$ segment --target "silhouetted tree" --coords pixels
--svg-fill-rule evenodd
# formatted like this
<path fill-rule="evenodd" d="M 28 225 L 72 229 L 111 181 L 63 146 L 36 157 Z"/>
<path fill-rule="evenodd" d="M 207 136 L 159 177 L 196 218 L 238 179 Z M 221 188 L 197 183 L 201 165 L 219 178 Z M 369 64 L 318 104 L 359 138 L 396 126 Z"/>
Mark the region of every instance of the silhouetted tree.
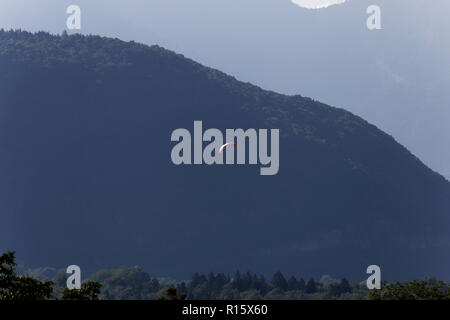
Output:
<path fill-rule="evenodd" d="M 288 284 L 285 278 L 282 274 L 281 272 L 276 272 L 273 277 L 272 281 L 272 285 L 276 288 L 281 289 L 279 290 L 286 291 L 288 288 Z"/>
<path fill-rule="evenodd" d="M 305 291 L 306 287 L 306 285 L 305 280 L 301 278 L 302 279 L 298 280 L 298 290 Z"/>
<path fill-rule="evenodd" d="M 166 295 L 161 296 L 157 299 L 160 300 L 185 300 L 187 295 L 184 293 L 179 294 L 177 293 L 177 289 L 173 287 L 170 287 L 166 289 Z"/>
<path fill-rule="evenodd" d="M 288 290 L 298 290 L 298 283 L 297 279 L 293 276 L 291 276 L 288 281 Z"/>
<path fill-rule="evenodd" d="M 16 265 L 14 252 L 7 252 L 0 256 L 0 300 L 45 300 L 51 298 L 53 290 L 53 283 L 50 281 L 40 281 L 31 277 L 25 276 L 20 276 L 15 273 L 15 269 Z"/>
<path fill-rule="evenodd" d="M 343 278 L 340 283 L 339 286 L 340 290 L 340 294 L 349 293 L 353 292 L 349 282 L 346 278 Z"/>
<path fill-rule="evenodd" d="M 309 294 L 312 294 L 317 292 L 317 287 L 315 281 L 312 279 L 310 279 L 307 283 L 306 285 L 305 292 Z"/>
<path fill-rule="evenodd" d="M 152 278 L 150 282 L 150 290 L 154 292 L 159 290 L 161 289 L 159 281 L 155 278 Z"/>

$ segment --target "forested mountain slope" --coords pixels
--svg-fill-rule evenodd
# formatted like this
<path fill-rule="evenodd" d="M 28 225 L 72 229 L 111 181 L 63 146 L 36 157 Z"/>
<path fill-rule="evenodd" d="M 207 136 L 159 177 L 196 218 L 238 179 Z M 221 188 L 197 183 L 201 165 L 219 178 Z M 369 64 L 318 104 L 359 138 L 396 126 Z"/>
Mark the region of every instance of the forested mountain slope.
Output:
<path fill-rule="evenodd" d="M 352 113 L 300 96 L 286 96 L 260 89 L 162 48 L 95 36 L 34 34 L 18 31 L 1 31 L 0 38 L 0 248 L 17 250 L 19 260 L 38 266 L 65 266 L 78 263 L 86 272 L 121 265 L 140 265 L 149 272 L 176 277 L 189 277 L 193 271 L 233 272 L 238 269 L 270 274 L 277 271 L 308 276 L 327 274 L 364 279 L 367 265 L 380 264 L 384 276 L 393 279 L 428 276 L 450 278 L 449 237 L 450 185 L 443 177 L 432 171 L 391 137 Z M 280 128 L 280 172 L 273 176 L 261 176 L 256 165 L 175 166 L 171 161 L 171 132 L 184 127 L 193 132 L 193 120 L 202 120 L 205 128 Z"/>

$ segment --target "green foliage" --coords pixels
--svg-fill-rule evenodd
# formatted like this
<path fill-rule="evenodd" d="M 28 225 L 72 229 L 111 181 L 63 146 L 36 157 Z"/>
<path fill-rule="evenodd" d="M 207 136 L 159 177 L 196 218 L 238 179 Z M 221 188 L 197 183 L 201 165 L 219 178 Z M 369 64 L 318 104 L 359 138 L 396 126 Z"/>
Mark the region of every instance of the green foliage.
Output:
<path fill-rule="evenodd" d="M 313 294 L 317 292 L 317 287 L 315 281 L 312 279 L 311 279 L 307 282 L 305 292 L 309 294 Z"/>
<path fill-rule="evenodd" d="M 450 287 L 449 283 L 443 281 L 425 280 L 417 280 L 404 283 L 397 282 L 390 284 L 386 282 L 383 282 L 380 290 L 371 290 L 368 295 L 369 300 L 450 300 Z"/>
<path fill-rule="evenodd" d="M 102 270 L 91 276 L 88 282 L 83 283 L 81 289 L 62 289 L 65 284 L 65 275 L 61 274 L 55 277 L 54 281 L 41 281 L 32 277 L 17 275 L 15 271 L 16 265 L 14 251 L 0 255 L 0 300 L 43 300 L 53 298 L 53 285 L 56 284 L 56 290 L 61 293 L 61 300 L 135 299 L 139 300 L 148 299 L 171 300 L 200 299 L 225 300 L 359 300 L 367 298 L 371 300 L 450 300 L 450 284 L 444 281 L 428 280 L 413 281 L 404 283 L 397 282 L 390 284 L 383 281 L 381 290 L 373 290 L 368 292 L 364 285 L 349 282 L 346 278 L 339 280 L 325 276 L 318 282 L 311 278 L 306 284 L 303 279 L 298 280 L 293 276 L 287 281 L 281 272 L 275 273 L 270 283 L 266 282 L 264 277 L 249 273 L 242 274 L 238 272 L 231 278 L 223 273 L 203 275 L 195 272 L 190 282 L 177 282 L 172 280 L 152 278 L 139 267 L 126 268 L 124 267 L 113 270 Z M 171 284 L 165 287 L 162 283 Z"/>
<path fill-rule="evenodd" d="M 91 300 L 99 300 L 100 290 L 102 285 L 100 283 L 91 281 L 89 282 L 83 283 L 80 289 L 70 289 L 66 288 L 64 291 L 61 299 L 64 300 L 84 300 L 82 301 Z"/>
<path fill-rule="evenodd" d="M 0 300 L 45 300 L 51 298 L 53 289 L 52 287 L 53 283 L 49 281 L 40 281 L 28 276 L 20 276 L 15 273 L 15 269 L 16 265 L 14 252 L 7 252 L 0 256 Z"/>
<path fill-rule="evenodd" d="M 186 293 L 182 293 L 178 294 L 177 291 L 177 289 L 173 287 L 170 287 L 166 289 L 166 294 L 159 297 L 158 296 L 158 300 L 174 300 L 172 301 L 179 300 L 185 300 L 187 296 Z"/>
<path fill-rule="evenodd" d="M 46 300 L 51 298 L 53 289 L 52 286 L 52 282 L 48 281 L 40 281 L 35 279 L 31 277 L 23 276 L 16 276 L 15 278 L 5 290 L 2 287 L 0 295 L 0 300 Z"/>
<path fill-rule="evenodd" d="M 54 290 L 54 282 L 50 281 L 41 281 L 32 277 L 28 276 L 17 275 L 15 271 L 16 265 L 14 252 L 6 252 L 0 256 L 0 300 L 45 300 L 54 298 L 53 294 Z M 62 300 L 98 300 L 100 292 L 101 284 L 93 281 L 82 284 L 82 289 L 76 289 L 70 290 L 66 288 L 62 294 Z M 64 276 L 58 276 L 56 279 L 56 284 L 60 286 L 65 285 Z"/>
<path fill-rule="evenodd" d="M 248 272 L 244 273 L 236 272 L 233 277 L 220 273 L 210 273 L 206 275 L 198 273 L 194 274 L 190 281 L 178 281 L 161 278 L 152 278 L 139 267 L 123 267 L 112 270 L 102 270 L 90 276 L 88 280 L 102 283 L 102 291 L 98 298 L 109 300 L 124 300 L 128 299 L 141 300 L 182 300 L 186 299 L 191 300 L 312 300 L 333 299 L 359 300 L 366 299 L 368 292 L 365 287 L 357 283 L 352 283 L 345 279 L 337 280 L 328 276 L 318 281 L 310 279 L 307 285 L 303 279 L 298 280 L 294 277 L 290 277 L 288 282 L 282 273 L 278 272 L 272 277 L 272 281 L 268 282 L 265 278 Z M 54 279 L 55 283 L 62 285 L 66 283 L 63 276 L 59 276 Z M 305 291 L 307 287 L 314 293 Z M 72 294 L 76 294 L 75 290 Z"/>
<path fill-rule="evenodd" d="M 282 291 L 286 291 L 288 288 L 288 284 L 281 272 L 276 272 L 273 277 L 272 282 L 273 287 L 276 288 L 280 289 Z"/>
<path fill-rule="evenodd" d="M 241 295 L 238 289 L 234 288 L 234 286 L 230 283 L 229 283 L 225 285 L 224 286 L 220 293 L 218 294 L 217 299 L 220 300 L 242 300 Z"/>
<path fill-rule="evenodd" d="M 352 289 L 348 280 L 344 278 L 338 283 L 331 283 L 329 286 L 329 291 L 331 295 L 335 296 L 339 296 L 343 294 L 350 293 L 352 292 Z"/>
<path fill-rule="evenodd" d="M 191 280 L 186 286 L 186 290 L 188 299 L 200 300 L 207 299 L 240 300 L 292 300 L 339 299 L 360 300 L 367 298 L 367 289 L 357 283 L 351 283 L 345 279 L 340 280 L 330 279 L 330 283 L 326 284 L 310 279 L 306 285 L 303 279 L 298 280 L 294 277 L 290 277 L 288 282 L 281 272 L 275 273 L 270 283 L 265 281 L 264 277 L 253 275 L 249 273 L 242 274 L 238 272 L 231 278 L 221 274 L 210 274 L 207 276 L 196 273 Z"/>
<path fill-rule="evenodd" d="M 152 300 L 157 299 L 159 292 L 163 287 L 162 283 L 163 279 L 159 280 L 151 277 L 139 267 L 121 267 L 113 270 L 102 270 L 89 277 L 89 280 L 98 282 L 102 284 L 102 292 L 100 296 L 101 299 L 124 300 Z M 164 283 L 164 285 L 170 285 L 170 283 Z"/>

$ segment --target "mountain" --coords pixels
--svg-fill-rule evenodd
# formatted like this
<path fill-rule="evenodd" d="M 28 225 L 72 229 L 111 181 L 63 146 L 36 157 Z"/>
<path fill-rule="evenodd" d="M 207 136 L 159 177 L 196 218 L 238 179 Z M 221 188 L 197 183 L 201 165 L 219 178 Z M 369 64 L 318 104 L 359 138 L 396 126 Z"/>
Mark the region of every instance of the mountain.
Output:
<path fill-rule="evenodd" d="M 402 279 L 427 276 L 449 278 L 449 235 L 450 183 L 429 168 L 391 137 L 364 120 L 348 112 L 299 95 L 288 96 L 266 91 L 159 47 L 94 36 L 0 31 L 0 250 L 17 250 L 20 262 L 28 266 L 47 266 L 62 267 L 77 263 L 85 272 L 122 265 L 140 265 L 151 274 L 187 278 L 194 272 L 249 270 L 269 274 L 277 270 L 305 277 L 326 274 L 358 279 L 366 278 L 365 269 L 372 264 L 380 265 L 384 279 Z M 257 165 L 174 165 L 171 161 L 171 133 L 179 127 L 192 131 L 194 120 L 202 120 L 204 128 L 280 128 L 280 169 L 277 175 L 261 176 Z"/>

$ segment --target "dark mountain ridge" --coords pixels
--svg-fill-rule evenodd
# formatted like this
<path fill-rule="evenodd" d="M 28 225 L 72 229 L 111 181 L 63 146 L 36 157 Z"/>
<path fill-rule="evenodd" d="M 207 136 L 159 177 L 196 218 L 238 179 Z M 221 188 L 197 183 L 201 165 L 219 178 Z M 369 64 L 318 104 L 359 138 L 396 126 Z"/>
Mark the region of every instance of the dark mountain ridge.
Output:
<path fill-rule="evenodd" d="M 280 95 L 240 81 L 162 48 L 95 36 L 35 34 L 19 31 L 0 31 L 0 242 L 0 249 L 15 249 L 25 263 L 40 266 L 61 266 L 77 264 L 87 271 L 122 265 L 141 265 L 151 273 L 187 278 L 194 271 L 232 272 L 237 269 L 266 273 L 282 270 L 287 273 L 314 276 L 325 274 L 363 279 L 367 265 L 378 264 L 386 277 L 398 279 L 427 276 L 449 277 L 449 235 L 450 183 L 431 170 L 391 137 L 362 119 L 342 109 L 334 108 L 305 97 Z M 177 128 L 192 130 L 193 120 L 202 120 L 205 128 L 280 128 L 280 172 L 275 176 L 260 176 L 258 166 L 174 166 L 170 160 L 170 133 Z"/>

